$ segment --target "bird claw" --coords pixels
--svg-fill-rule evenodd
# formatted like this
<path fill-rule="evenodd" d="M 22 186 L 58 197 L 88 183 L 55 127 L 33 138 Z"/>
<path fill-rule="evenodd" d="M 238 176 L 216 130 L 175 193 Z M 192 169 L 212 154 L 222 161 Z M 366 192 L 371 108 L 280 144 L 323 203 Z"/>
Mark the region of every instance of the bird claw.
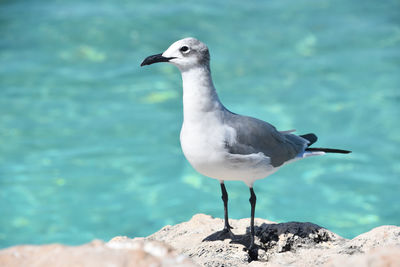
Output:
<path fill-rule="evenodd" d="M 248 256 L 249 254 L 248 262 L 255 261 L 259 260 L 258 259 L 258 251 L 257 247 L 253 245 L 248 248 L 247 247 Z"/>
<path fill-rule="evenodd" d="M 228 225 L 228 227 L 224 227 L 224 229 L 220 231 L 220 233 L 218 235 L 220 238 L 225 237 L 228 235 L 232 240 L 233 238 L 234 240 L 235 236 L 231 230 L 232 229 L 234 228 Z"/>

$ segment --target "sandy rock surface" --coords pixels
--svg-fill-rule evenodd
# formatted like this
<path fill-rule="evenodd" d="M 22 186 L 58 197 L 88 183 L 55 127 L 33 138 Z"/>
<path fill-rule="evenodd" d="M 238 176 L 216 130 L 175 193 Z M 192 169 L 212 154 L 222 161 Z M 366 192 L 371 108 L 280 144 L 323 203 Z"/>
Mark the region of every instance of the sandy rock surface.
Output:
<path fill-rule="evenodd" d="M 400 227 L 394 226 L 384 226 L 378 227 L 351 240 L 345 239 L 330 231 L 312 223 L 291 222 L 278 224 L 273 222 L 261 219 L 255 218 L 256 249 L 249 253 L 246 249 L 250 241 L 249 236 L 249 219 L 229 220 L 234 234 L 233 238 L 220 232 L 224 225 L 223 220 L 202 214 L 197 214 L 190 221 L 172 226 L 166 226 L 149 237 L 132 239 L 125 237 L 116 237 L 106 243 L 96 240 L 82 246 L 68 246 L 57 244 L 37 246 L 23 245 L 0 250 L 0 266 L 29 266 L 38 267 L 53 266 L 57 267 L 76 266 L 111 266 L 115 267 L 146 266 L 163 266 L 167 267 L 178 266 L 225 266 L 308 266 L 353 267 L 363 266 L 380 267 L 400 267 Z"/>
<path fill-rule="evenodd" d="M 378 227 L 351 240 L 345 239 L 330 231 L 317 225 L 310 223 L 291 222 L 278 224 L 273 222 L 255 218 L 256 243 L 258 248 L 255 253 L 249 254 L 245 247 L 249 244 L 249 219 L 229 220 L 235 235 L 233 239 L 226 235 L 221 235 L 219 231 L 223 228 L 223 220 L 206 215 L 197 214 L 190 221 L 172 226 L 167 226 L 147 238 L 147 240 L 156 240 L 165 242 L 173 247 L 180 253 L 186 255 L 202 266 L 328 266 L 352 267 L 357 266 L 400 266 L 400 227 L 394 226 L 384 226 Z"/>
<path fill-rule="evenodd" d="M 107 243 L 97 240 L 81 246 L 67 246 L 56 244 L 37 246 L 26 245 L 13 247 L 6 249 L 0 251 L 0 266 L 3 267 L 9 266 L 16 267 L 114 267 L 124 266 L 125 267 L 136 267 L 159 266 L 167 267 L 184 266 L 190 267 L 196 265 L 188 258 L 177 253 L 169 246 L 163 243 L 155 241 L 146 241 L 142 238 L 131 239 L 124 237 L 116 237 Z"/>

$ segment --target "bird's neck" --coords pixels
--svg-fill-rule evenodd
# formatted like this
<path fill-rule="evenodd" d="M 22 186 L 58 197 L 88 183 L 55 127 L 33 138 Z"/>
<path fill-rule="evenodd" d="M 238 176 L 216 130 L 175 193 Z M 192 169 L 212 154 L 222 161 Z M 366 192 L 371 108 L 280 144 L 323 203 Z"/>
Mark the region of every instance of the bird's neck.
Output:
<path fill-rule="evenodd" d="M 201 66 L 182 71 L 183 89 L 183 100 L 184 118 L 184 122 L 196 121 L 206 113 L 213 112 L 217 112 L 224 108 L 219 99 L 214 86 L 212 80 L 210 69 L 208 65 L 204 65 L 206 66 Z"/>

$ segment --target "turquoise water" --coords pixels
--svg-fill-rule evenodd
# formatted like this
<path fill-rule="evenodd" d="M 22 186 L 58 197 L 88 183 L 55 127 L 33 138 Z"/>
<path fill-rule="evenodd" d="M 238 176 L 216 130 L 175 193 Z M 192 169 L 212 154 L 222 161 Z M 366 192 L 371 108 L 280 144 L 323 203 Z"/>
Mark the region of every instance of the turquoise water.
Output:
<path fill-rule="evenodd" d="M 167 224 L 174 224 L 191 218 L 195 213 L 205 213 L 222 218 L 223 210 L 218 181 L 200 176 L 188 164 L 180 151 L 179 134 L 182 118 L 181 82 L 178 70 L 166 63 L 144 68 L 138 66 L 146 56 L 162 52 L 175 40 L 192 35 L 209 44 L 214 81 L 223 103 L 232 111 L 257 117 L 269 121 L 281 130 L 297 129 L 298 133 L 314 132 L 320 137 L 318 145 L 354 150 L 351 155 L 332 155 L 307 159 L 287 166 L 267 179 L 256 182 L 255 189 L 258 198 L 256 216 L 276 221 L 311 221 L 349 238 L 383 224 L 400 224 L 400 1 L 230 1 L 226 3 L 211 1 L 60 1 L 3 1 L 0 7 L 0 248 L 23 243 L 39 244 L 53 242 L 80 244 L 96 238 L 107 240 L 117 235 L 146 236 Z M 231 218 L 249 217 L 248 188 L 241 182 L 227 182 Z"/>

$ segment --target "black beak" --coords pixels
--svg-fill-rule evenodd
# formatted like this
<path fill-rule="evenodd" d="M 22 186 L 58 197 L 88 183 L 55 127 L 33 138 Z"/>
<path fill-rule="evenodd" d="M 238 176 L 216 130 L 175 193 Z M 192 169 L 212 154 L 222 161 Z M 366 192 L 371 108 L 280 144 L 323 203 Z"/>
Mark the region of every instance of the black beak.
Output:
<path fill-rule="evenodd" d="M 153 55 L 146 58 L 144 60 L 141 64 L 140 66 L 150 65 L 154 63 L 162 62 L 166 62 L 171 61 L 169 60 L 176 58 L 174 57 L 163 57 L 162 54 L 155 54 L 157 55 Z"/>

